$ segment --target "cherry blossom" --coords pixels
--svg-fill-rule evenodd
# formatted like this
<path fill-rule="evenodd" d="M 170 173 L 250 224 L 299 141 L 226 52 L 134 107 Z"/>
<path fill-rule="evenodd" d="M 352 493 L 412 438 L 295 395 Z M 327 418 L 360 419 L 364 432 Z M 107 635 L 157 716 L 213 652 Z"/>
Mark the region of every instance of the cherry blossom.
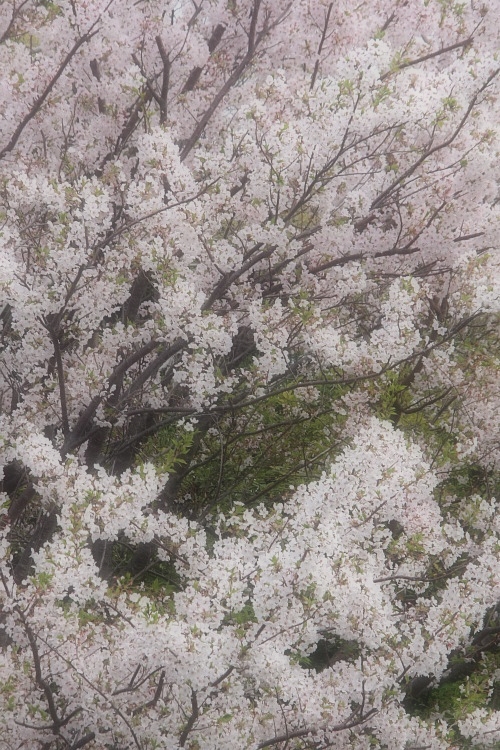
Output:
<path fill-rule="evenodd" d="M 8 0 L 0 6 L 0 465 L 0 748 L 222 750 L 226 748 L 406 748 L 495 747 L 500 724 L 491 700 L 499 677 L 486 666 L 498 632 L 500 416 L 498 319 L 500 312 L 498 149 L 499 91 L 499 3 L 381 0 L 359 3 L 301 0 L 149 0 Z M 453 681 L 456 658 L 483 670 L 490 703 L 466 711 L 456 722 L 443 710 L 427 718 L 413 705 L 418 693 Z M 275 475 L 259 482 L 260 446 L 271 432 Z M 290 470 L 297 447 L 286 431 L 303 426 L 304 454 Z"/>

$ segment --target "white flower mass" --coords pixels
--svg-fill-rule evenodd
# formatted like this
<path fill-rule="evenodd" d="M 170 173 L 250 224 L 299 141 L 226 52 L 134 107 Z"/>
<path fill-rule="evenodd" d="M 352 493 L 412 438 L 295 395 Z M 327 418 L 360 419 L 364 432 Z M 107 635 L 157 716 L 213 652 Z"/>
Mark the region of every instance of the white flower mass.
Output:
<path fill-rule="evenodd" d="M 499 2 L 431 0 L 293 0 L 5 0 L 0 6 L 0 644 L 0 750 L 327 750 L 480 750 L 500 747 L 498 624 L 500 597 L 500 388 Z"/>

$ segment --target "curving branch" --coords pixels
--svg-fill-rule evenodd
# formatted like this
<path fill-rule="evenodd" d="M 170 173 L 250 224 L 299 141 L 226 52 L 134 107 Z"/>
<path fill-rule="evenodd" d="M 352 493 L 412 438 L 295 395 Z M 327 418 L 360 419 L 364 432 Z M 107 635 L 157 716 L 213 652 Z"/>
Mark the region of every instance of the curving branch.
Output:
<path fill-rule="evenodd" d="M 67 437 L 61 449 L 61 455 L 65 456 L 69 451 L 77 447 L 88 438 L 88 433 L 93 418 L 99 406 L 104 399 L 104 395 L 100 393 L 94 397 L 88 405 L 80 415 L 75 425 Z M 141 347 L 124 358 L 117 366 L 108 380 L 108 390 L 118 383 L 125 373 L 136 363 L 156 348 L 160 346 L 160 342 L 153 340 Z"/>
<path fill-rule="evenodd" d="M 71 719 L 83 711 L 82 707 L 78 707 L 72 711 L 65 717 L 60 716 L 57 710 L 52 687 L 42 674 L 42 668 L 41 659 L 37 644 L 37 638 L 34 632 L 22 611 L 16 607 L 16 611 L 23 626 L 27 636 L 32 656 L 36 683 L 41 690 L 47 703 L 48 709 L 52 724 L 44 726 L 36 727 L 40 730 L 52 731 L 56 734 L 59 734 L 60 729 L 68 724 Z"/>
<path fill-rule="evenodd" d="M 131 722 L 124 713 L 99 686 L 94 683 L 82 672 L 75 667 L 71 660 L 64 656 L 59 649 L 48 641 L 39 633 L 37 637 L 49 650 L 55 654 L 72 670 L 78 674 L 79 678 L 85 682 L 92 690 L 99 694 L 126 726 L 129 731 L 134 742 L 135 747 L 139 750 L 143 750 L 143 746 L 138 737 Z M 83 745 L 76 743 L 73 748 L 83 747 Z M 86 739 L 85 744 L 89 743 L 91 739 Z M 21 617 L 23 613 L 19 613 Z M 83 709 L 76 709 L 80 711 Z"/>

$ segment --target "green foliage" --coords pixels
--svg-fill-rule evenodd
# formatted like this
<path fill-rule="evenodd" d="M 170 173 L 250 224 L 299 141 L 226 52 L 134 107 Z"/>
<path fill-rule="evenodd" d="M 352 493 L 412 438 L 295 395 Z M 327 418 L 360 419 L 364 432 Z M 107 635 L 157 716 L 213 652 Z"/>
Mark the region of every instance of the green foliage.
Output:
<path fill-rule="evenodd" d="M 487 469 L 483 466 L 473 463 L 465 463 L 451 470 L 446 478 L 438 488 L 437 499 L 440 504 L 450 516 L 459 518 L 465 529 L 470 535 L 478 541 L 484 536 L 484 532 L 476 527 L 477 519 L 481 512 L 482 499 L 500 498 L 500 472 Z M 466 516 L 464 508 L 467 507 Z"/>
<path fill-rule="evenodd" d="M 84 609 L 78 609 L 78 620 L 80 625 L 83 629 L 86 625 L 93 623 L 100 623 L 104 621 L 105 617 L 104 613 L 99 611 L 97 607 L 87 603 Z"/>
<path fill-rule="evenodd" d="M 147 591 L 147 596 L 160 597 L 169 596 L 180 588 L 180 579 L 173 563 L 161 561 L 155 557 L 137 564 L 138 570 L 134 569 L 135 558 L 139 548 L 134 548 L 123 539 L 117 544 L 113 545 L 112 561 L 114 572 L 114 576 L 121 591 Z"/>
<path fill-rule="evenodd" d="M 187 500 L 194 515 L 218 508 L 226 511 L 239 502 L 247 506 L 284 499 L 291 487 L 318 477 L 338 451 L 342 444 L 342 428 L 345 418 L 335 405 L 348 388 L 325 386 L 317 388 L 312 397 L 304 398 L 304 389 L 294 388 L 292 382 L 289 390 L 285 390 L 239 412 L 219 417 L 208 430 L 186 434 L 183 427 L 170 427 L 161 431 L 144 446 L 143 457 L 153 461 L 160 471 L 178 470 L 183 477 L 179 496 Z M 192 445 L 196 441 L 198 461 L 182 474 L 185 457 Z"/>
<path fill-rule="evenodd" d="M 51 582 L 54 577 L 53 573 L 44 572 L 42 571 L 32 578 L 34 584 L 41 593 L 49 589 Z"/>
<path fill-rule="evenodd" d="M 313 670 L 318 673 L 326 669 L 338 661 L 354 661 L 360 656 L 360 648 L 356 641 L 348 641 L 340 638 L 333 634 L 329 634 L 319 640 L 315 649 L 312 653 L 306 656 L 300 654 L 290 653 L 289 657 L 292 662 L 296 663 L 304 669 Z"/>
<path fill-rule="evenodd" d="M 381 102 L 392 94 L 391 88 L 387 84 L 382 84 L 372 97 L 372 102 L 375 110 Z"/>
<path fill-rule="evenodd" d="M 431 719 L 439 714 L 445 718 L 451 727 L 450 741 L 457 750 L 482 750 L 483 747 L 498 748 L 498 744 L 493 745 L 472 744 L 461 735 L 458 728 L 457 722 L 464 719 L 467 715 L 477 709 L 485 709 L 489 711 L 495 711 L 499 709 L 497 704 L 500 693 L 500 683 L 491 680 L 500 667 L 500 652 L 485 654 L 481 660 L 480 667 L 458 679 L 451 681 L 443 680 L 441 684 L 426 692 L 413 702 L 411 709 L 414 714 L 425 719 Z M 470 663 L 462 657 L 456 657 L 455 664 L 457 659 L 463 663 L 465 673 Z"/>
<path fill-rule="evenodd" d="M 290 379 L 284 383 L 281 391 L 243 409 L 220 414 L 208 424 L 189 433 L 183 425 L 169 424 L 144 444 L 140 459 L 153 462 L 160 472 L 176 472 L 180 479 L 176 494 L 192 517 L 204 520 L 216 511 L 242 513 L 249 507 L 286 501 L 290 487 L 316 479 L 345 446 L 343 397 L 355 389 L 368 395 L 370 404 L 379 418 L 389 420 L 411 440 L 421 444 L 434 468 L 444 467 L 444 478 L 435 495 L 444 513 L 463 517 L 462 507 L 466 501 L 473 508 L 472 496 L 476 493 L 479 499 L 500 496 L 500 477 L 471 462 L 456 469 L 459 428 L 451 429 L 455 423 L 455 395 L 445 388 L 426 387 L 424 378 L 418 380 L 419 362 L 410 362 L 386 372 L 380 378 L 349 386 L 322 386 L 306 391 Z M 441 683 L 407 705 L 414 715 L 428 719 L 440 712 L 448 718 L 452 727 L 449 744 L 461 749 L 476 750 L 461 737 L 456 722 L 478 707 L 493 707 L 493 696 L 500 692 L 492 683 L 492 676 L 500 666 L 500 655 L 488 652 L 459 678 Z M 467 555 L 461 555 L 450 569 L 437 557 L 432 559 L 422 582 L 402 587 L 398 597 L 404 609 L 419 606 L 418 599 L 439 598 L 450 577 L 460 576 L 468 562 Z M 329 633 L 323 635 L 312 654 L 288 653 L 289 659 L 303 668 L 320 672 L 340 660 L 348 661 L 359 658 L 360 646 Z M 486 360 L 493 365 L 498 347 L 494 325 L 467 331 L 457 341 L 455 353 L 459 366 L 467 372 Z M 424 552 L 423 538 L 418 534 L 408 537 L 402 528 L 390 527 L 393 534 L 387 553 L 395 563 L 408 558 L 420 560 Z M 169 601 L 179 582 L 169 578 L 173 571 L 164 571 L 165 578 L 157 578 L 154 568 L 140 577 L 141 590 L 157 600 L 162 596 Z M 252 606 L 249 601 L 240 611 L 228 613 L 224 621 L 237 624 L 243 638 L 248 623 L 256 622 Z M 296 301 L 306 324 L 310 310 L 305 297 Z M 120 585 L 136 589 L 140 580 L 125 576 Z M 455 654 L 454 659 L 467 667 L 471 654 Z M 304 590 L 304 603 L 314 599 L 314 592 Z M 337 374 L 325 372 L 321 374 L 325 380 L 338 378 Z"/>
<path fill-rule="evenodd" d="M 144 463 L 152 460 L 159 473 L 167 474 L 177 470 L 186 463 L 186 456 L 193 443 L 195 433 L 178 427 L 178 425 L 172 424 L 161 429 L 148 439 L 140 453 L 140 457 Z"/>
<path fill-rule="evenodd" d="M 242 626 L 246 625 L 248 623 L 257 622 L 254 611 L 252 603 L 247 603 L 242 609 L 236 612 L 233 612 L 225 618 L 225 622 L 227 623 L 231 622 L 236 624 Z"/>
<path fill-rule="evenodd" d="M 376 413 L 379 418 L 396 422 L 398 421 L 402 409 L 410 404 L 412 399 L 409 386 L 405 381 L 405 375 L 407 374 L 404 369 L 390 371 L 385 374 L 381 380 L 375 387 L 379 389 L 378 399 L 376 407 Z"/>
<path fill-rule="evenodd" d="M 60 6 L 56 3 L 51 0 L 39 0 L 39 4 L 43 6 L 49 13 L 53 13 L 54 15 L 58 15 L 62 12 Z"/>

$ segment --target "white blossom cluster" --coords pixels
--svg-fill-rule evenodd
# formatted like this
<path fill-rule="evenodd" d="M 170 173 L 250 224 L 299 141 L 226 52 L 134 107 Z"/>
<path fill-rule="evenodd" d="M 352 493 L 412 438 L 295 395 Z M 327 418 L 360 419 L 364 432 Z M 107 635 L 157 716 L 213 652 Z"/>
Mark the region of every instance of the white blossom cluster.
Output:
<path fill-rule="evenodd" d="M 401 697 L 401 674 L 442 676 L 449 652 L 467 642 L 471 625 L 500 597 L 500 585 L 495 575 L 500 528 L 493 528 L 479 550 L 457 523 L 443 517 L 432 495 L 437 481 L 417 446 L 411 445 L 388 424 L 374 419 L 320 480 L 297 490 L 289 501 L 270 510 L 262 507 L 219 518 L 210 547 L 204 530 L 169 513 L 144 514 L 145 499 L 154 495 L 158 481 L 151 466 L 117 480 L 101 470 L 92 478 L 71 461 L 50 465 L 39 450 L 41 441 L 25 439 L 19 451 L 32 458 L 33 468 L 61 497 L 57 532 L 34 557 L 35 574 L 18 586 L 4 569 L 2 603 L 6 632 L 13 643 L 2 654 L 3 683 L 2 736 L 36 742 L 41 736 L 33 717 L 47 714 L 31 668 L 19 669 L 20 660 L 28 658 L 30 633 L 36 628 L 38 666 L 56 681 L 67 712 L 80 708 L 71 725 L 75 737 L 92 730 L 103 748 L 109 737 L 116 743 L 135 735 L 140 746 L 177 747 L 195 695 L 202 747 L 256 746 L 288 731 L 310 728 L 310 734 L 341 748 L 346 740 L 339 728 L 348 723 L 356 704 L 371 713 L 370 733 L 382 746 L 395 748 L 424 741 L 441 749 L 440 731 L 417 723 L 396 708 Z M 175 550 L 175 564 L 183 589 L 168 599 L 152 597 L 146 590 L 107 589 L 88 548 L 88 539 L 114 539 L 122 532 L 135 543 L 157 538 L 165 551 Z M 414 586 L 425 593 L 425 572 L 429 559 L 440 555 L 450 568 L 467 551 L 469 562 L 461 577 L 451 577 L 434 598 L 418 597 L 412 610 L 402 613 L 397 592 L 406 576 L 423 582 Z M 320 673 L 301 668 L 299 659 L 312 653 L 322 632 L 357 645 L 352 662 L 339 661 Z M 397 520 L 402 529 L 398 544 L 412 550 L 411 540 L 421 539 L 418 551 L 396 560 L 387 520 Z M 151 710 L 145 709 L 162 673 L 165 689 Z M 2 533 L 2 559 L 8 560 L 7 526 Z M 362 726 L 353 745 L 364 747 Z M 131 720 L 140 713 L 145 721 Z"/>
<path fill-rule="evenodd" d="M 437 708 L 427 715 L 410 708 L 418 684 L 438 686 L 450 678 L 457 655 L 475 665 L 494 648 L 500 592 L 500 526 L 497 497 L 500 450 L 499 82 L 500 3 L 380 0 L 354 5 L 346 0 L 199 0 L 8 0 L 0 5 L 0 486 L 0 750 L 125 750 L 311 749 L 404 750 L 497 747 L 500 720 L 491 700 L 454 720 Z M 279 499 L 249 479 L 249 502 L 219 503 L 230 444 L 248 446 L 240 468 L 255 477 L 259 442 L 270 427 L 266 404 L 282 395 L 280 425 L 307 423 L 316 409 L 320 414 L 328 463 L 300 463 L 304 478 Z M 183 478 L 210 464 L 209 439 L 219 441 L 217 489 L 199 508 Z M 144 552 L 158 562 L 166 580 L 119 574 L 121 560 Z M 147 452 L 148 440 L 159 433 L 168 444 L 156 455 Z M 491 699 L 500 677 L 495 670 L 486 679 Z M 293 446 L 283 442 L 281 459 L 285 465 Z M 331 650 L 320 665 L 315 660 L 323 647 Z"/>

